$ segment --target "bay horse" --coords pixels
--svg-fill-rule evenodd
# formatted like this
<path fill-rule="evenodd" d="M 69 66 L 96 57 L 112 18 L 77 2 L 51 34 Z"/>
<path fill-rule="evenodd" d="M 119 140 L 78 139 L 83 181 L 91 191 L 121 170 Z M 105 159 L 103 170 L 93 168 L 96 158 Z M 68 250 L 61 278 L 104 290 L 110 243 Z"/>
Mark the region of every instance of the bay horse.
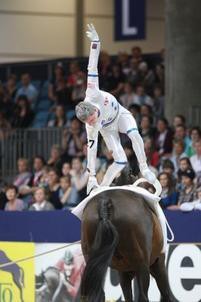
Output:
<path fill-rule="evenodd" d="M 119 274 L 120 283 L 126 302 L 132 302 L 132 279 L 136 277 L 139 293 L 138 301 L 143 302 L 148 302 L 148 293 L 150 274 L 154 277 L 161 294 L 161 301 L 168 302 L 172 301 L 165 265 L 165 255 L 161 252 L 163 245 L 163 239 L 162 230 L 158 218 L 145 199 L 140 195 L 134 192 L 122 190 L 121 188 L 102 192 L 93 197 L 85 207 L 82 218 L 81 233 L 81 243 L 83 252 L 86 262 L 86 266 L 83 275 L 81 285 L 81 301 L 85 302 L 101 302 L 105 301 L 104 284 L 106 273 L 109 266 L 117 270 Z"/>

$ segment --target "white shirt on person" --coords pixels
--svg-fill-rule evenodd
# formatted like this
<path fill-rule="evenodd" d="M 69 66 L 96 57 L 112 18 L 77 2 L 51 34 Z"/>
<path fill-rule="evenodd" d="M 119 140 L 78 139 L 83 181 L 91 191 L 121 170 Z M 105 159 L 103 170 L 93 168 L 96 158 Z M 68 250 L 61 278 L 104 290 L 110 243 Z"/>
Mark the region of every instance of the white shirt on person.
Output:
<path fill-rule="evenodd" d="M 190 159 L 190 160 L 192 167 L 194 170 L 196 174 L 200 172 L 201 172 L 201 156 L 199 156 L 197 154 L 193 155 Z"/>

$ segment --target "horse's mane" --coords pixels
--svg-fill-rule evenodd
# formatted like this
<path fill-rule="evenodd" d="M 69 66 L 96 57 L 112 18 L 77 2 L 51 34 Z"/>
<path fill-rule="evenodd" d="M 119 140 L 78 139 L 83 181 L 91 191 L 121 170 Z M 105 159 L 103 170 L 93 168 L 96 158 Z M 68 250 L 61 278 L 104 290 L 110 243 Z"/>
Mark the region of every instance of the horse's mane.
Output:
<path fill-rule="evenodd" d="M 120 186 L 125 185 L 133 184 L 137 178 L 133 173 L 132 170 L 128 164 L 121 172 L 120 176 L 117 178 L 116 179 L 113 184 L 116 186 Z"/>

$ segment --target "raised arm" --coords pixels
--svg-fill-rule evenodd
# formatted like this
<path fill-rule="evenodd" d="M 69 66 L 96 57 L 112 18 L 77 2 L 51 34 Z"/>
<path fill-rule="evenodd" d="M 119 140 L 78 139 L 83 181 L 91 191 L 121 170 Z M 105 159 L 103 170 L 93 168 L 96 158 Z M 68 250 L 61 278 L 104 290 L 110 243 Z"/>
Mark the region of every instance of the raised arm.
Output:
<path fill-rule="evenodd" d="M 87 25 L 88 29 L 86 32 L 86 36 L 87 35 L 91 42 L 90 48 L 90 52 L 88 66 L 88 71 L 87 86 L 87 90 L 86 94 L 88 94 L 93 88 L 99 89 L 98 72 L 98 62 L 100 50 L 100 44 L 99 37 L 97 33 L 93 24 L 89 24 Z"/>

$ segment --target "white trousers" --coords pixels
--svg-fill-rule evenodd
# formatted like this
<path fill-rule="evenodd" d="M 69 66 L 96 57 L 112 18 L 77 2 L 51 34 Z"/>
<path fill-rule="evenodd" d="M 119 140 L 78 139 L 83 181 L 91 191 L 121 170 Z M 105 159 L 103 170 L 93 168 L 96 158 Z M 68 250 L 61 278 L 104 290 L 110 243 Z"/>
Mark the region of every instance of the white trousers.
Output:
<path fill-rule="evenodd" d="M 120 105 L 118 118 L 109 126 L 100 130 L 101 135 L 102 135 L 107 147 L 109 151 L 111 151 L 114 159 L 114 163 L 108 168 L 101 184 L 102 186 L 106 186 L 111 184 L 113 180 L 116 176 L 125 166 L 127 162 L 127 157 L 123 148 L 120 141 L 119 132 L 127 134 L 131 140 L 133 149 L 137 157 L 139 164 L 146 167 L 146 158 L 144 150 L 144 145 L 141 137 L 138 131 L 137 125 L 135 119 L 128 110 L 124 108 Z"/>

